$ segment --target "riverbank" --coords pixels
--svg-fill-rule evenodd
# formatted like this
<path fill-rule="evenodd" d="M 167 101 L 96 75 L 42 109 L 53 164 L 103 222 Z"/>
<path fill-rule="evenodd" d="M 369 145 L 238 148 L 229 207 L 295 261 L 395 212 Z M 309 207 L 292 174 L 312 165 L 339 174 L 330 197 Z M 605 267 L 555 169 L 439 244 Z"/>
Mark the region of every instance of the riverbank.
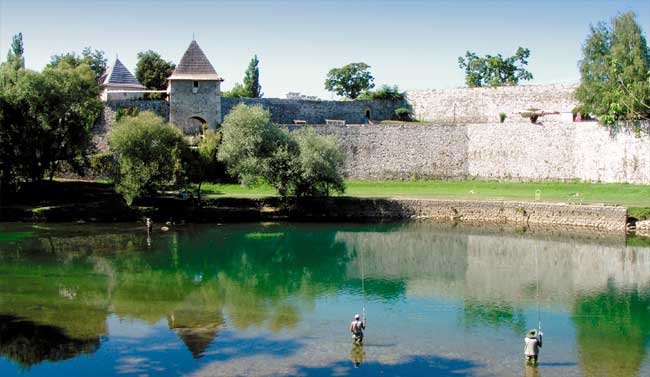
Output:
<path fill-rule="evenodd" d="M 627 207 L 611 205 L 593 205 L 497 200 L 442 199 L 426 198 L 380 198 L 342 197 L 292 199 L 283 203 L 278 197 L 210 197 L 199 204 L 195 199 L 184 200 L 174 196 L 165 196 L 137 201 L 134 206 L 128 207 L 120 196 L 114 193 L 109 184 L 78 182 L 55 182 L 39 188 L 34 188 L 35 192 L 27 192 L 9 202 L 3 202 L 0 208 L 0 221 L 71 222 L 106 222 L 141 221 L 143 217 L 151 217 L 157 222 L 239 222 L 262 221 L 369 221 L 426 220 L 446 222 L 477 224 L 512 224 L 520 226 L 555 226 L 580 227 L 606 231 L 624 232 L 629 221 Z M 49 196 L 58 199 L 49 201 L 29 200 L 39 193 L 48 192 Z"/>

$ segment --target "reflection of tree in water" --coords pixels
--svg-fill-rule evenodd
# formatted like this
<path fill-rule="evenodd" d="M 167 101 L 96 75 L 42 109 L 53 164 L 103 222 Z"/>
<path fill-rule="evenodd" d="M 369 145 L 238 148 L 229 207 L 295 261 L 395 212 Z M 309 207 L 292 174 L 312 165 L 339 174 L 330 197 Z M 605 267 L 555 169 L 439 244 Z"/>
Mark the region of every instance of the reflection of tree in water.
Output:
<path fill-rule="evenodd" d="M 618 289 L 611 282 L 606 291 L 601 293 L 579 295 L 576 300 L 575 311 L 573 319 L 576 329 L 576 337 L 580 361 L 585 375 L 592 376 L 606 376 L 627 377 L 637 376 L 645 354 L 645 348 L 650 342 L 650 296 L 641 292 L 636 288 L 628 290 Z"/>
<path fill-rule="evenodd" d="M 511 329 L 517 334 L 524 334 L 526 330 L 526 323 L 522 309 L 513 306 L 509 304 L 490 301 L 481 301 L 470 298 L 464 299 L 463 316 L 463 321 L 466 327 L 481 326 L 489 326 L 495 328 L 506 327 Z"/>
<path fill-rule="evenodd" d="M 86 339 L 80 339 L 69 337 L 58 327 L 37 324 L 31 321 L 25 320 L 12 316 L 0 315 L 0 354 L 17 363 L 24 368 L 28 368 L 43 361 L 59 361 L 69 359 L 82 354 L 92 354 L 100 347 L 100 341 L 98 337 Z"/>

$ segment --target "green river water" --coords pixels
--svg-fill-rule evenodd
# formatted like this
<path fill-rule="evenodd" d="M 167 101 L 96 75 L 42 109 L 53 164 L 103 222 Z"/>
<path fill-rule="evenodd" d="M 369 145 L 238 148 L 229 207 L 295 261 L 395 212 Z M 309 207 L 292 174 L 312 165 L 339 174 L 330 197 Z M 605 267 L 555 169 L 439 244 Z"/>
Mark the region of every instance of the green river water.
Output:
<path fill-rule="evenodd" d="M 417 222 L 394 224 L 215 224 L 177 226 L 166 232 L 156 231 L 148 238 L 141 225 L 31 224 L 0 224 L 0 376 L 113 376 L 224 375 L 269 376 L 286 375 L 309 376 L 351 375 L 378 376 L 650 376 L 650 247 L 642 241 L 618 235 L 460 226 Z M 525 366 L 522 342 L 527 331 L 540 323 L 545 336 L 538 367 Z M 354 346 L 347 328 L 353 316 L 365 306 L 369 322 L 363 347 Z"/>

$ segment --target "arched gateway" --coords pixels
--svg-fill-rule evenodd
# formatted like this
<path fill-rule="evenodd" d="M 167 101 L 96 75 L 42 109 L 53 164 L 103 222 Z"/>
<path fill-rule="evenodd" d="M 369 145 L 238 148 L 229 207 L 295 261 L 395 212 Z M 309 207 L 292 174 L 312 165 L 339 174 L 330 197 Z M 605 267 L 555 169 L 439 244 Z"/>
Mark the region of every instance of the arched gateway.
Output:
<path fill-rule="evenodd" d="M 168 81 L 170 112 L 170 122 L 180 128 L 186 134 L 196 135 L 203 132 L 204 125 L 211 129 L 215 129 L 221 122 L 221 107 L 220 84 L 223 80 L 217 73 L 197 43 L 193 39 Z"/>

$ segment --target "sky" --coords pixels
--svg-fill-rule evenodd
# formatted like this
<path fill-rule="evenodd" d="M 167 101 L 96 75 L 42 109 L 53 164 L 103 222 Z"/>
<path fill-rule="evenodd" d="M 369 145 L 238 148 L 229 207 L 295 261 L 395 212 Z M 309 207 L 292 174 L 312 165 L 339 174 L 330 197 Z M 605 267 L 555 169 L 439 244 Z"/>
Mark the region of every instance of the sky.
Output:
<path fill-rule="evenodd" d="M 221 88 L 227 90 L 242 79 L 251 56 L 257 54 L 260 60 L 260 81 L 265 97 L 283 97 L 290 91 L 331 99 L 335 96 L 324 89 L 324 81 L 328 70 L 353 62 L 364 62 L 370 65 L 377 86 L 397 84 L 401 90 L 432 89 L 464 86 L 464 74 L 456 60 L 468 50 L 482 55 L 499 53 L 510 57 L 520 45 L 531 50 L 528 68 L 535 78 L 529 84 L 578 82 L 577 62 L 581 56 L 580 48 L 588 33 L 590 24 L 608 20 L 620 12 L 634 11 L 647 39 L 650 28 L 650 0 L 590 1 L 559 0 L 536 1 L 353 1 L 267 1 L 67 0 L 0 0 L 0 59 L 5 60 L 12 35 L 22 31 L 27 69 L 41 70 L 54 54 L 72 51 L 80 52 L 85 45 L 104 50 L 111 65 L 116 56 L 134 73 L 139 51 L 153 50 L 176 64 L 194 37 L 224 81 Z"/>

